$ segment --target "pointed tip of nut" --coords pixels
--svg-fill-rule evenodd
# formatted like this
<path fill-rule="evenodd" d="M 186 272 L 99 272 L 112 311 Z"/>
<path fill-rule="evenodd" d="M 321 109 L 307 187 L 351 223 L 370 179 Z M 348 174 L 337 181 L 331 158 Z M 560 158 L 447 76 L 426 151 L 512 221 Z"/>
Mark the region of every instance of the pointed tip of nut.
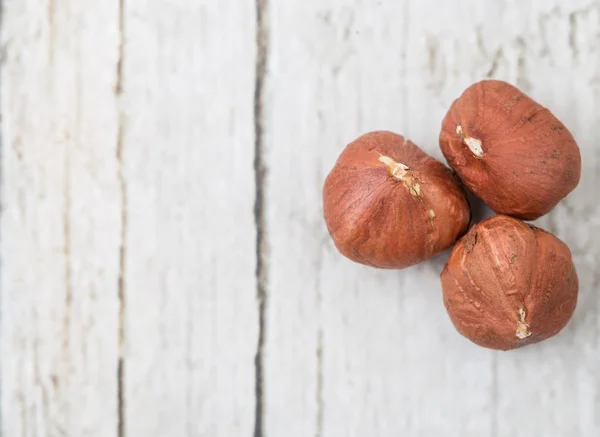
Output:
<path fill-rule="evenodd" d="M 532 335 L 530 328 L 530 325 L 525 322 L 526 313 L 524 308 L 520 308 L 518 313 L 519 315 L 519 320 L 517 321 L 516 336 L 520 340 L 526 339 Z"/>
<path fill-rule="evenodd" d="M 480 158 L 482 157 L 484 153 L 482 148 L 482 144 L 481 140 L 475 138 L 469 137 L 465 137 L 464 141 L 471 151 L 471 152 L 475 157 Z"/>
<path fill-rule="evenodd" d="M 462 138 L 463 142 L 469 149 L 473 155 L 477 158 L 483 158 L 484 153 L 481 140 L 468 136 L 464 131 L 461 125 L 456 125 L 456 133 Z"/>
<path fill-rule="evenodd" d="M 378 160 L 387 166 L 389 175 L 398 179 L 403 179 L 409 169 L 407 165 L 397 162 L 388 156 L 379 154 Z"/>
<path fill-rule="evenodd" d="M 379 154 L 378 160 L 387 166 L 389 175 L 399 180 L 403 181 L 412 196 L 419 197 L 421 196 L 421 187 L 414 176 L 410 171 L 409 167 L 385 155 Z"/>
<path fill-rule="evenodd" d="M 527 324 L 523 324 L 525 323 L 518 322 L 517 325 L 516 336 L 521 340 L 525 339 L 531 336 L 532 334 L 530 330 L 530 326 Z"/>

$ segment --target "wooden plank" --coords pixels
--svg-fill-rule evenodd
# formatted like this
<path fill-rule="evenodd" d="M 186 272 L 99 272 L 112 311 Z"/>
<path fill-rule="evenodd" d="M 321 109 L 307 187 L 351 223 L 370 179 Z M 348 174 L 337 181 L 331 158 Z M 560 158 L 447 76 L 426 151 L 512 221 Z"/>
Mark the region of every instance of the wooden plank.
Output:
<path fill-rule="evenodd" d="M 377 271 L 345 261 L 333 248 L 321 217 L 321 192 L 323 180 L 343 146 L 360 134 L 374 129 L 389 129 L 406 134 L 438 158 L 437 137 L 445 107 L 437 81 L 450 75 L 433 64 L 428 71 L 431 53 L 427 48 L 437 36 L 443 18 L 448 20 L 439 33 L 462 21 L 461 8 L 456 10 L 447 2 L 346 2 L 316 1 L 271 3 L 271 49 L 267 93 L 267 222 L 269 249 L 266 366 L 267 435 L 359 436 L 364 435 L 487 435 L 492 430 L 493 372 L 493 353 L 472 347 L 456 335 L 443 307 L 438 276 L 444 262 L 444 257 L 404 271 Z M 450 72 L 459 59 L 451 58 Z M 465 8 L 478 2 L 461 2 Z"/>
<path fill-rule="evenodd" d="M 125 413 L 125 434 L 129 437 L 172 436 L 251 436 L 255 425 L 255 359 L 258 337 L 258 306 L 256 298 L 256 232 L 254 224 L 255 191 L 253 163 L 254 157 L 255 11 L 253 1 L 126 0 L 124 12 L 125 49 L 123 63 L 123 129 L 122 152 L 126 198 L 126 243 L 124 251 L 125 339 L 124 377 Z"/>
<path fill-rule="evenodd" d="M 116 154 L 118 115 L 114 90 L 118 58 L 118 5 L 116 0 L 97 2 L 93 0 L 45 1 L 4 1 L 2 39 L 5 56 L 2 66 L 2 203 L 1 235 L 2 283 L 2 436 L 115 436 L 117 432 L 118 277 L 119 273 L 120 209 Z"/>
<path fill-rule="evenodd" d="M 149 436 L 179 435 L 334 436 L 394 435 L 495 436 L 599 435 L 600 425 L 598 330 L 600 251 L 594 247 L 600 226 L 596 190 L 600 173 L 596 131 L 599 96 L 597 25 L 600 7 L 586 1 L 544 0 L 484 2 L 474 0 L 326 1 L 147 0 L 105 1 L 5 0 L 3 13 L 2 118 L 2 320 L 2 435 Z M 551 109 L 572 129 L 582 148 L 584 166 L 581 187 L 539 223 L 562 237 L 573 250 L 581 282 L 580 304 L 571 325 L 556 339 L 518 351 L 499 353 L 479 349 L 455 333 L 443 309 L 438 278 L 445 256 L 401 272 L 376 271 L 347 262 L 333 249 L 321 217 L 321 183 L 346 142 L 373 128 L 403 132 L 437 158 L 439 124 L 449 104 L 468 84 L 484 76 L 511 80 Z M 265 187 L 256 187 L 266 167 Z"/>

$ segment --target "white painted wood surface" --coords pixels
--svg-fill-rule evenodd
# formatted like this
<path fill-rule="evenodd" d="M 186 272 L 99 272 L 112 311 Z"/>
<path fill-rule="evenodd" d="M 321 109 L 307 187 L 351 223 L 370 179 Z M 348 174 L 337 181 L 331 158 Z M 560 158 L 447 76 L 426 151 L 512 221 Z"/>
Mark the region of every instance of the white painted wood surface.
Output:
<path fill-rule="evenodd" d="M 255 35 L 254 4 L 248 1 L 229 0 L 216 2 L 154 0 L 124 2 L 124 41 L 122 97 L 123 125 L 122 153 L 126 199 L 125 205 L 124 316 L 125 348 L 123 384 L 124 436 L 229 436 L 250 434 L 255 424 L 255 380 L 254 359 L 257 345 L 258 319 L 255 272 L 254 177 L 253 170 Z"/>
<path fill-rule="evenodd" d="M 2 436 L 220 437 L 473 436 L 600 436 L 599 249 L 600 214 L 597 197 L 600 150 L 600 2 L 591 0 L 451 1 L 425 0 L 4 0 L 2 16 L 2 69 L 1 364 Z M 539 223 L 565 240 L 573 251 L 580 278 L 580 301 L 572 323 L 557 338 L 520 350 L 501 354 L 474 346 L 455 332 L 444 310 L 438 276 L 446 256 L 403 271 L 377 271 L 348 262 L 333 249 L 321 217 L 321 186 L 343 145 L 368 130 L 388 129 L 403 133 L 439 159 L 437 140 L 441 120 L 452 100 L 469 84 L 486 76 L 512 81 L 552 110 L 571 128 L 581 147 L 584 163 L 581 187 Z"/>
<path fill-rule="evenodd" d="M 113 90 L 118 56 L 117 2 L 76 1 L 50 2 L 4 1 L 2 27 L 4 59 L 2 66 L 2 296 L 2 436 L 58 436 L 115 435 L 117 422 L 118 386 L 117 377 L 119 303 L 117 289 L 119 270 L 120 210 L 117 162 L 115 152 L 118 127 L 118 114 Z"/>

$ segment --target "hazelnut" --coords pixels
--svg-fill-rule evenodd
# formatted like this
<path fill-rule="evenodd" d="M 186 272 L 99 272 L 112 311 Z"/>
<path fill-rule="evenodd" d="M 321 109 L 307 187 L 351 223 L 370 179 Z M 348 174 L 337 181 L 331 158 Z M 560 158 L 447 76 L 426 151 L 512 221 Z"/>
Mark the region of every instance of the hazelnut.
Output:
<path fill-rule="evenodd" d="M 401 136 L 390 132 L 381 131 L 367 134 L 350 143 L 341 154 L 325 182 L 323 191 L 324 203 L 324 217 L 330 234 L 338 250 L 347 257 L 357 262 L 379 268 L 404 268 L 427 259 L 452 245 L 466 230 L 470 221 L 470 209 L 464 191 L 451 170 L 425 153 L 414 144 Z"/>
<path fill-rule="evenodd" d="M 508 350 L 539 342 L 556 334 L 566 325 L 575 310 L 578 291 L 578 280 L 569 249 L 563 242 L 551 234 L 514 218 L 497 215 L 474 226 L 455 246 L 441 275 L 441 279 L 445 306 L 456 329 L 463 335 L 478 345 L 494 349 Z"/>
<path fill-rule="evenodd" d="M 558 202 L 569 194 L 579 183 L 581 168 L 580 151 L 571 133 L 551 112 L 510 84 L 495 80 L 484 80 L 469 87 L 452 105 L 443 121 L 440 137 L 440 147 L 449 164 L 456 172 L 467 188 L 489 205 L 494 211 L 527 220 L 533 220 L 549 212 Z"/>

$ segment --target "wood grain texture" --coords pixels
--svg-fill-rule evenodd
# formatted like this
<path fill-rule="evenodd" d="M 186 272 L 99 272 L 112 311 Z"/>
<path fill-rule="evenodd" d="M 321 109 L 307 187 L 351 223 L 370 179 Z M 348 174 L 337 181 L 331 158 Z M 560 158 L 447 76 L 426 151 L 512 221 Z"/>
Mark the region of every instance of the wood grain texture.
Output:
<path fill-rule="evenodd" d="M 269 26 L 271 44 L 266 112 L 267 216 L 269 251 L 265 397 L 267 435 L 357 436 L 362 435 L 468 436 L 597 435 L 599 402 L 593 387 L 598 387 L 598 300 L 594 292 L 600 283 L 595 268 L 600 258 L 592 239 L 598 228 L 595 193 L 598 148 L 595 135 L 597 95 L 597 41 L 592 30 L 598 19 L 598 6 L 591 2 L 537 1 L 511 2 L 455 1 L 333 1 L 271 2 Z M 572 247 L 581 279 L 580 305 L 571 324 L 562 335 L 538 346 L 507 354 L 486 351 L 470 345 L 455 332 L 443 308 L 438 275 L 446 257 L 399 273 L 368 270 L 342 259 L 329 240 L 321 216 L 321 184 L 343 147 L 358 135 L 373 129 L 392 129 L 404 134 L 437 158 L 442 158 L 437 143 L 441 120 L 453 100 L 472 82 L 488 76 L 511 81 L 549 107 L 572 129 L 581 146 L 585 164 L 580 188 L 539 224 L 554 231 Z"/>
<path fill-rule="evenodd" d="M 505 436 L 522 437 L 596 436 L 600 434 L 599 249 L 600 213 L 596 193 L 600 180 L 600 149 L 597 128 L 600 115 L 600 0 L 531 0 L 513 1 L 363 0 L 4 0 L 2 23 L 2 215 L 0 219 L 1 295 L 1 432 L 5 436 L 214 437 Z M 456 333 L 443 307 L 439 278 L 447 253 L 406 271 L 380 271 L 350 263 L 335 251 L 322 219 L 321 188 L 343 146 L 368 130 L 389 129 L 405 135 L 433 156 L 443 159 L 437 143 L 441 121 L 452 101 L 471 83 L 487 76 L 512 82 L 553 111 L 572 131 L 582 150 L 583 168 L 580 187 L 537 224 L 554 232 L 571 247 L 580 279 L 580 300 L 572 322 L 557 338 L 517 351 L 501 354 L 476 347 Z M 476 202 L 477 216 L 488 214 Z"/>
<path fill-rule="evenodd" d="M 114 90 L 118 55 L 117 1 L 3 1 L 3 43 L 5 58 L 2 67 L 2 309 L 2 435 L 25 436 L 116 436 L 117 429 L 118 300 L 117 295 L 120 210 L 116 154 L 118 115 Z"/>
<path fill-rule="evenodd" d="M 125 207 L 124 294 L 125 298 L 124 415 L 126 437 L 167 436 L 248 436 L 253 433 L 255 418 L 255 359 L 258 337 L 258 307 L 256 299 L 256 232 L 253 213 L 255 194 L 253 163 L 254 158 L 255 10 L 252 1 L 129 0 L 124 3 L 124 39 L 122 98 L 123 119 L 122 160 L 126 198 Z"/>
<path fill-rule="evenodd" d="M 435 140 L 441 120 L 442 105 L 431 106 L 435 99 L 422 82 L 427 55 L 412 48 L 426 34 L 416 24 L 418 2 L 310 1 L 305 2 L 273 2 L 271 9 L 271 77 L 266 81 L 271 97 L 267 111 L 267 188 L 269 204 L 269 295 L 266 354 L 266 375 L 267 435 L 315 435 L 319 436 L 404 435 L 481 435 L 491 432 L 493 365 L 491 352 L 474 349 L 457 338 L 443 308 L 438 276 L 444 260 L 443 256 L 404 272 L 384 272 L 361 267 L 342 258 L 334 249 L 321 218 L 321 184 L 344 146 L 364 131 L 387 128 L 403 133 L 429 152 L 439 156 Z M 290 430 L 289 422 L 301 424 Z M 289 257 L 290 250 L 302 256 Z"/>

